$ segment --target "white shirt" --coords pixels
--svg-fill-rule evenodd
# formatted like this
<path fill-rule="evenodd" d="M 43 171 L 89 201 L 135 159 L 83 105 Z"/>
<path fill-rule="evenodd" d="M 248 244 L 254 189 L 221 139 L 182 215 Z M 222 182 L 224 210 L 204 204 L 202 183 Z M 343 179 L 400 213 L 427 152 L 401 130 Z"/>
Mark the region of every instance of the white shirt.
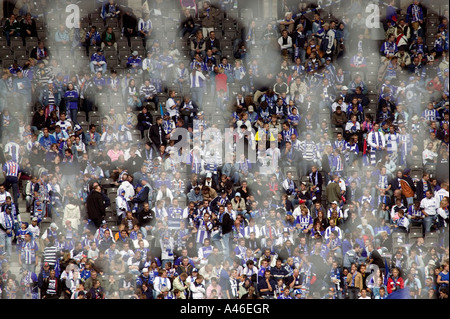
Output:
<path fill-rule="evenodd" d="M 440 207 L 440 203 L 444 197 L 449 197 L 449 192 L 446 190 L 441 188 L 441 189 L 435 192 L 435 197 L 434 195 L 436 208 L 438 208 Z"/>
<path fill-rule="evenodd" d="M 174 99 L 173 98 L 169 98 L 166 103 L 166 108 L 170 115 L 170 117 L 177 116 L 178 114 L 178 107 L 176 107 L 176 103 Z M 175 108 L 171 108 L 174 106 L 175 104 Z"/>
<path fill-rule="evenodd" d="M 206 80 L 206 78 L 201 71 L 197 71 L 194 76 L 194 72 L 193 71 L 190 75 L 191 88 L 196 88 L 205 87 L 205 84 L 204 82 L 202 86 L 200 83 L 200 78 L 205 82 Z"/>
<path fill-rule="evenodd" d="M 420 207 L 424 209 L 426 214 L 432 216 L 436 215 L 436 202 L 435 198 L 431 198 L 429 199 L 426 197 L 422 199 L 420 203 Z"/>

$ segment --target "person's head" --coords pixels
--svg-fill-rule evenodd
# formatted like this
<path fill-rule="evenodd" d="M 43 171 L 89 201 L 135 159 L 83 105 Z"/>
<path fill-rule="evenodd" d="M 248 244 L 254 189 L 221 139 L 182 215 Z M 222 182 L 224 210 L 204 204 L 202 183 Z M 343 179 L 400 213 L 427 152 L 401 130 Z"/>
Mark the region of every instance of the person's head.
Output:
<path fill-rule="evenodd" d="M 391 271 L 391 272 L 393 276 L 393 277 L 397 278 L 399 276 L 400 272 L 398 268 L 396 267 L 394 267 Z"/>

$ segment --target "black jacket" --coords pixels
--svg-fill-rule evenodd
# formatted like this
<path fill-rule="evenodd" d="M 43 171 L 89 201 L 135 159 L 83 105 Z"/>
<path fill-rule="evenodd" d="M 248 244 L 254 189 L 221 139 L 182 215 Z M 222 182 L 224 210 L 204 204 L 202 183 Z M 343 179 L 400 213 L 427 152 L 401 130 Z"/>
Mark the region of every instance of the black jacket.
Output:
<path fill-rule="evenodd" d="M 167 141 L 162 126 L 158 126 L 157 124 L 153 125 L 152 125 L 149 130 L 149 137 L 152 143 L 159 148 L 159 147 L 161 144 L 166 145 L 167 143 Z M 160 127 L 161 129 L 161 135 L 160 133 Z"/>
<path fill-rule="evenodd" d="M 88 218 L 93 219 L 99 219 L 104 218 L 105 214 L 106 215 L 103 195 L 99 192 L 95 191 L 92 191 L 88 196 L 86 201 Z"/>
<path fill-rule="evenodd" d="M 222 222 L 218 223 L 218 224 L 222 226 L 222 234 L 226 234 L 232 231 L 233 223 L 233 221 L 230 216 L 229 213 L 224 213 L 222 220 Z"/>
<path fill-rule="evenodd" d="M 424 183 L 422 179 L 416 183 L 416 192 L 415 192 L 417 196 L 417 200 L 420 201 L 425 197 L 424 194 L 423 189 L 424 191 Z M 431 182 L 427 181 L 428 189 L 431 190 L 432 190 Z"/>
<path fill-rule="evenodd" d="M 139 224 L 143 226 L 149 225 L 152 226 L 156 224 L 155 212 L 152 210 L 145 211 L 143 208 L 142 210 L 140 210 L 138 214 L 139 218 Z"/>

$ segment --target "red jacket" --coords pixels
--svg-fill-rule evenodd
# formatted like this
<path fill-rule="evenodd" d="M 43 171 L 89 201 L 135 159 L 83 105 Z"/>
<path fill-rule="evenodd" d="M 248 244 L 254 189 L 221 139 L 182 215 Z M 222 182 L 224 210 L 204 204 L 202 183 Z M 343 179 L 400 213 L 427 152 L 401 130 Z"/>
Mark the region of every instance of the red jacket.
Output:
<path fill-rule="evenodd" d="M 225 92 L 227 92 L 227 75 L 224 73 L 220 73 L 215 76 L 216 90 L 218 93 L 221 89 L 222 90 Z"/>
<path fill-rule="evenodd" d="M 388 278 L 387 287 L 387 291 L 389 295 L 397 289 L 403 289 L 404 287 L 404 282 L 403 278 L 399 277 L 395 280 L 391 277 Z"/>

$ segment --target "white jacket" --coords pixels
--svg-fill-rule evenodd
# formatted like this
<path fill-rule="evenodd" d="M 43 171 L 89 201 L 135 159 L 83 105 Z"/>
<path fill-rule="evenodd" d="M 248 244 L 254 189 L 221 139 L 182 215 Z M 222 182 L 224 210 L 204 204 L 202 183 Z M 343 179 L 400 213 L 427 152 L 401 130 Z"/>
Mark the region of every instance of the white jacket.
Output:
<path fill-rule="evenodd" d="M 206 294 L 206 290 L 203 284 L 201 284 L 197 286 L 196 287 L 195 282 L 191 282 L 193 283 L 190 283 L 190 291 L 192 294 L 192 299 L 205 299 Z"/>
<path fill-rule="evenodd" d="M 117 191 L 117 196 L 119 196 L 120 195 L 122 190 L 125 190 L 125 194 L 124 197 L 128 200 L 135 195 L 135 191 L 133 185 L 127 181 L 123 181 L 119 187 Z"/>
<path fill-rule="evenodd" d="M 67 220 L 70 220 L 71 224 L 74 229 L 78 229 L 80 222 L 81 218 L 80 214 L 80 210 L 78 206 L 70 203 L 66 205 L 64 209 L 63 224 L 64 225 Z"/>

